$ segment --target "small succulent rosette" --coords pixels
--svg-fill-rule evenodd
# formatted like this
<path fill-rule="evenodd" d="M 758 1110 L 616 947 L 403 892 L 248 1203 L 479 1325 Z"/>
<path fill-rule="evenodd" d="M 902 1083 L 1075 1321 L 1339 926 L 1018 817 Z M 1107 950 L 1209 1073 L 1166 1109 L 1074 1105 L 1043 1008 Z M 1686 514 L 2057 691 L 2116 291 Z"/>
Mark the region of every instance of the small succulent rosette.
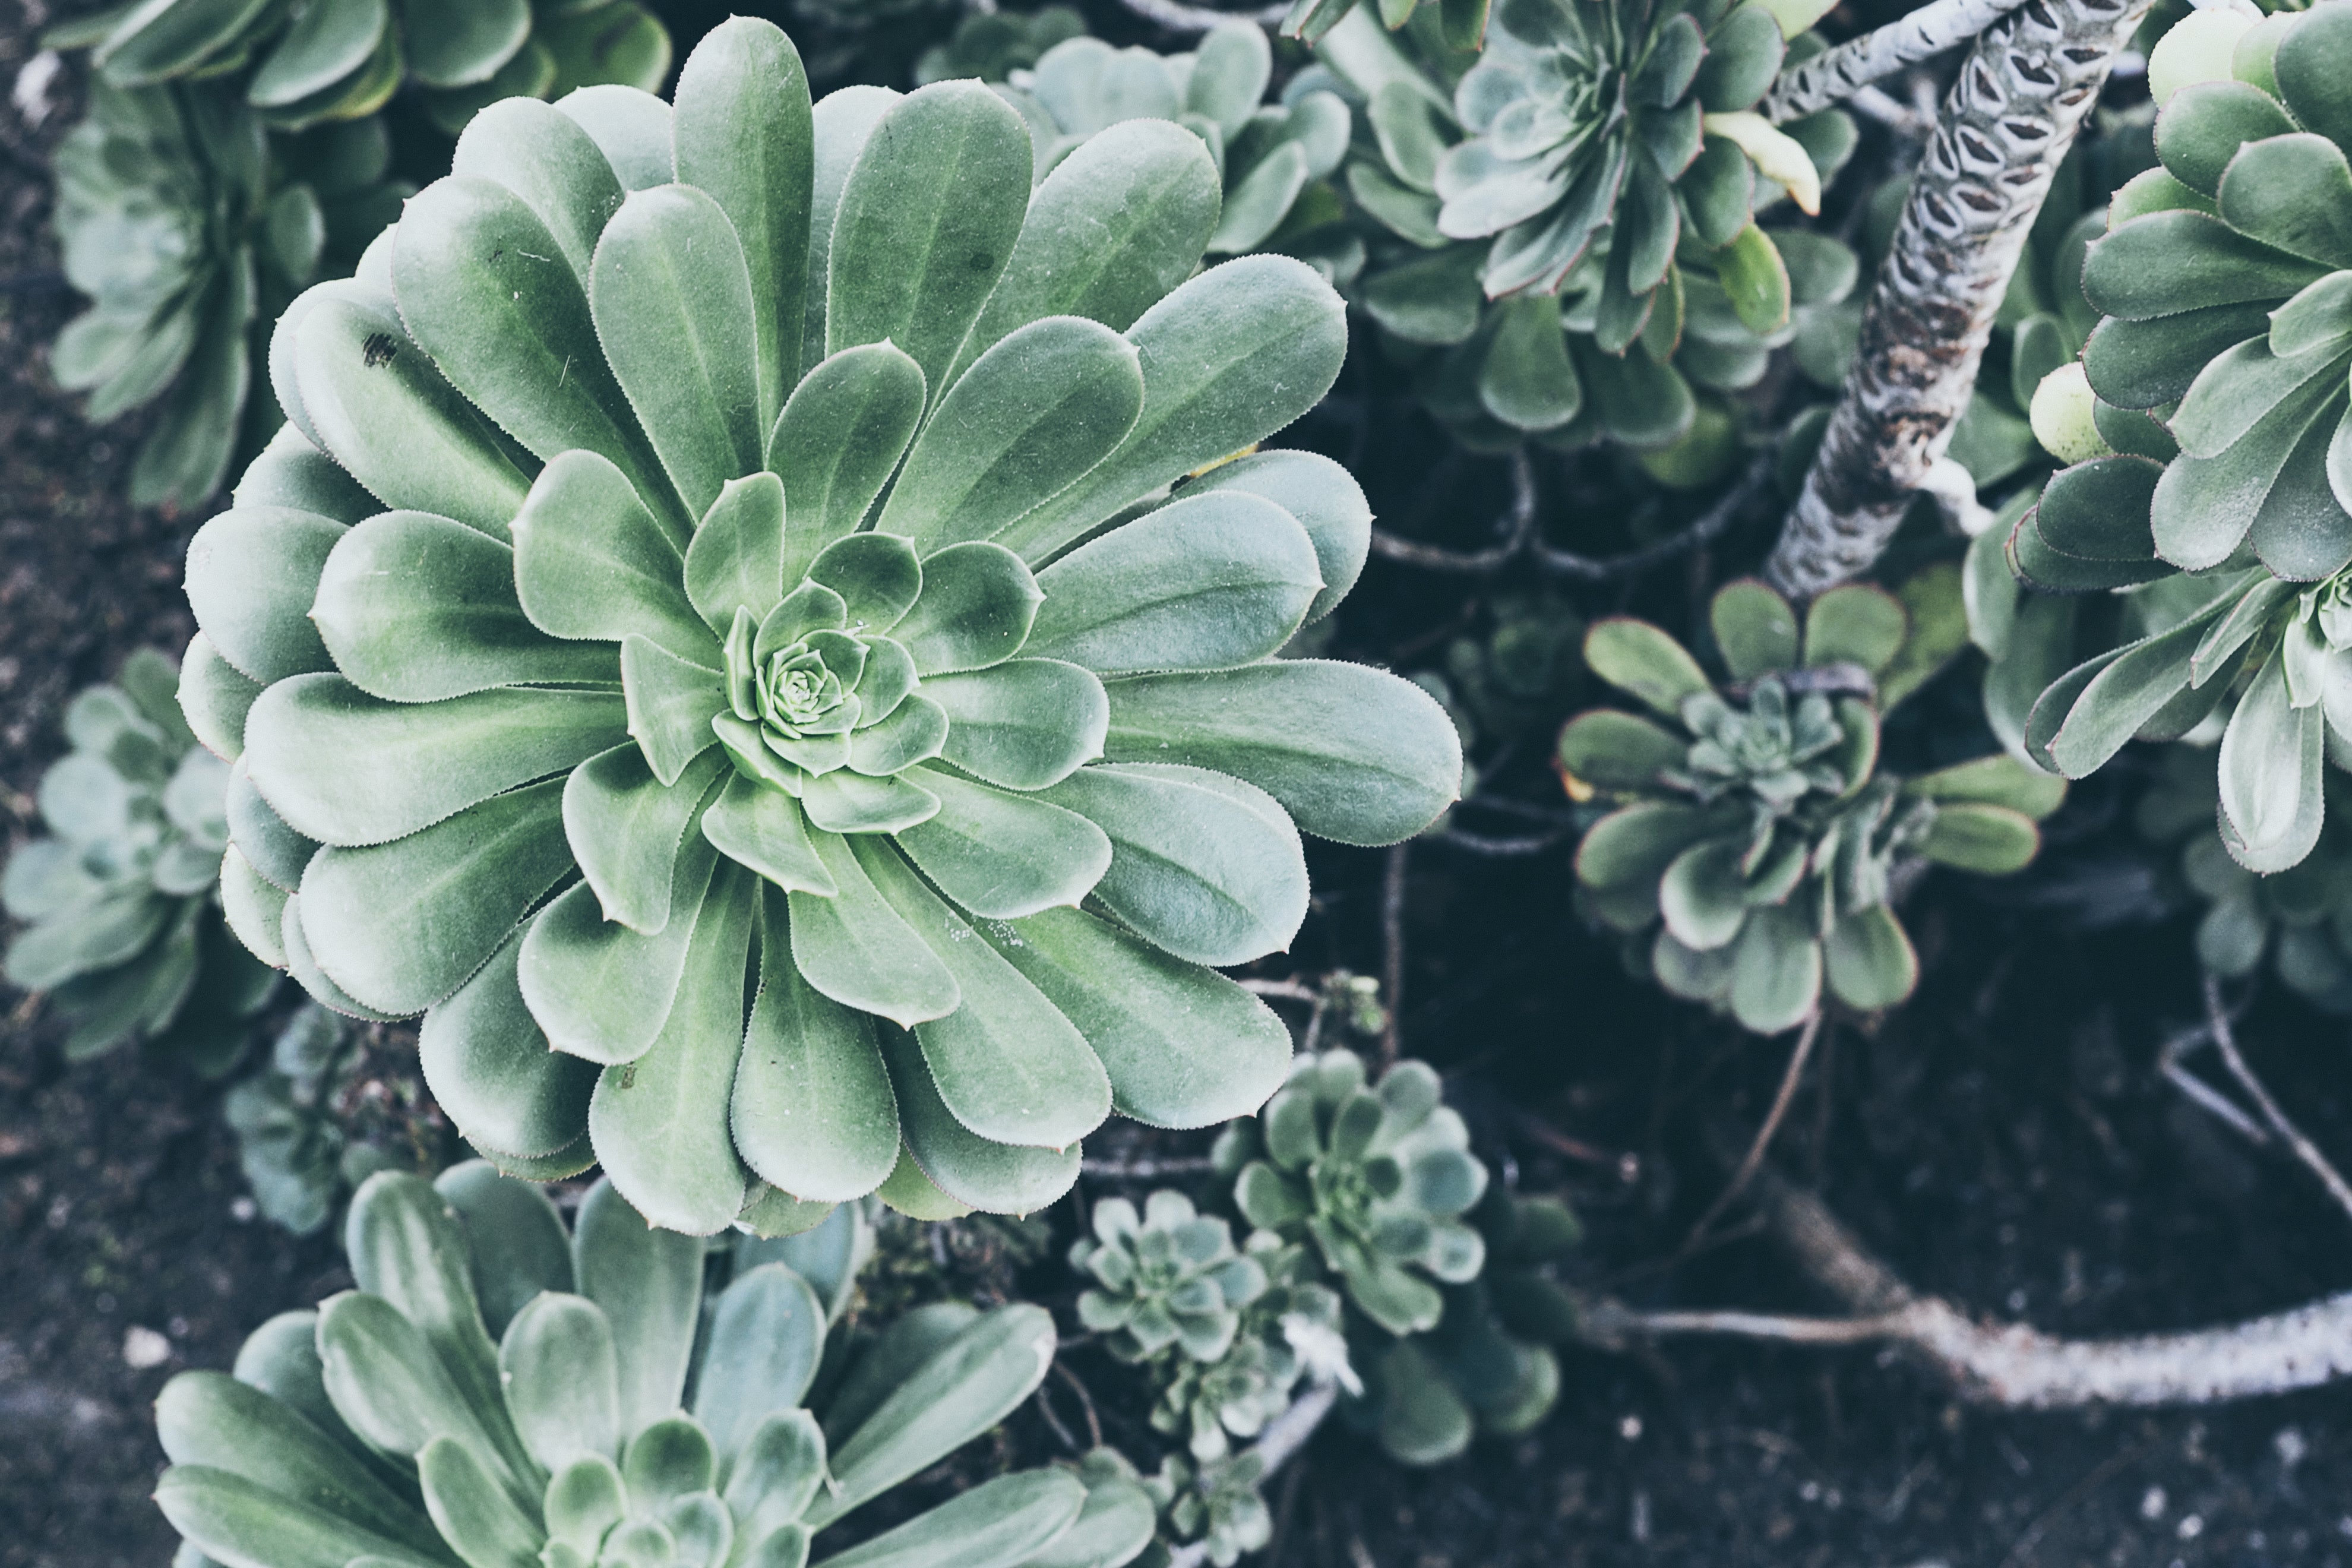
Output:
<path fill-rule="evenodd" d="M 1078 146 L 1108 127 L 1139 118 L 1175 121 L 1201 136 L 1219 171 L 1223 194 L 1220 215 L 1206 248 L 1210 255 L 1238 254 L 1271 246 L 1311 185 L 1332 175 L 1348 152 L 1351 119 L 1346 102 L 1306 76 L 1277 105 L 1263 103 L 1274 70 L 1271 48 L 1260 26 L 1236 20 L 1211 29 L 1192 52 L 1164 56 L 1140 47 L 1118 48 L 1092 37 L 1071 37 L 1048 50 L 1004 92 L 1030 124 L 1040 180 Z"/>
<path fill-rule="evenodd" d="M 153 404 L 162 409 L 131 464 L 127 490 L 135 504 L 193 507 L 216 491 L 239 457 L 249 456 L 275 422 L 274 408 L 248 409 L 248 393 L 268 321 L 327 265 L 348 266 L 415 187 L 389 179 L 389 133 L 376 118 L 336 125 L 307 135 L 269 137 L 258 117 L 231 96 L 207 87 L 116 88 L 100 76 L 91 82 L 87 114 L 57 151 L 57 224 L 66 279 L 92 303 L 62 331 L 51 350 L 50 369 L 63 388 L 87 394 L 85 415 L 100 424 Z"/>
<path fill-rule="evenodd" d="M 1323 1282 L 1306 1248 L 1261 1231 L 1253 1235 L 1246 1258 L 1259 1272 L 1260 1289 L 1238 1308 L 1235 1336 L 1213 1361 L 1166 1355 L 1157 1365 L 1161 1384 L 1149 1417 L 1154 1430 L 1182 1438 L 1195 1461 L 1213 1461 L 1229 1453 L 1234 1439 L 1250 1440 L 1288 1406 L 1302 1379 L 1361 1392 L 1349 1355 L 1340 1297 Z"/>
<path fill-rule="evenodd" d="M 1352 1306 L 1391 1334 L 1402 1335 L 1432 1328 L 1444 1310 L 1442 1286 L 1476 1277 L 1484 1259 L 1484 1239 L 1464 1218 L 1486 1189 L 1487 1170 L 1468 1150 L 1468 1131 L 1458 1113 L 1442 1104 L 1440 1079 L 1423 1062 L 1401 1061 L 1369 1087 L 1362 1059 L 1349 1050 L 1297 1058 L 1288 1082 L 1256 1120 L 1237 1121 L 1220 1136 L 1213 1156 L 1218 1169 L 1234 1181 L 1234 1203 L 1253 1225 L 1289 1242 L 1309 1242 Z"/>
<path fill-rule="evenodd" d="M 1150 1193 L 1140 1215 L 1126 1198 L 1105 1198 L 1093 1207 L 1094 1237 L 1073 1244 L 1069 1264 L 1097 1281 L 1078 1297 L 1078 1318 L 1087 1329 L 1105 1336 L 1106 1349 L 1121 1361 L 1146 1361 L 1173 1350 L 1192 1362 L 1217 1362 L 1234 1348 L 1243 1308 L 1266 1290 L 1267 1279 L 1259 1262 L 1236 1251 L 1226 1220 L 1199 1215 L 1189 1198 L 1171 1189 Z"/>
<path fill-rule="evenodd" d="M 1571 1213 L 1556 1200 L 1522 1198 L 1492 1184 L 1471 1216 L 1487 1243 L 1486 1265 L 1476 1280 L 1446 1287 L 1444 1312 L 1434 1329 L 1397 1341 L 1368 1360 L 1360 1416 L 1390 1456 L 1404 1465 L 1432 1465 L 1457 1458 L 1477 1436 L 1517 1436 L 1534 1429 L 1556 1405 L 1562 1378 L 1554 1345 L 1572 1338 L 1574 1310 L 1547 1268 L 1576 1246 L 1581 1233 Z"/>
<path fill-rule="evenodd" d="M 1308 904 L 1301 832 L 1366 846 L 1409 837 L 1456 795 L 1460 747 L 1442 710 L 1401 678 L 1352 664 L 1272 657 L 1350 586 L 1369 549 L 1370 509 L 1342 468 L 1304 452 L 1244 452 L 1314 405 L 1345 357 L 1343 305 L 1299 262 L 1260 255 L 1199 270 L 1222 202 L 1214 161 L 1192 132 L 1146 119 L 1100 132 L 1032 189 L 1032 140 L 1015 110 L 978 82 L 841 90 L 813 108 L 792 41 L 768 23 L 738 17 L 704 38 L 668 102 L 621 87 L 493 105 L 469 124 L 452 174 L 413 198 L 352 279 L 312 288 L 278 321 L 269 365 L 290 424 L 191 546 L 188 589 L 197 619 L 182 701 L 208 746 L 235 762 L 223 899 L 237 934 L 327 1005 L 364 1018 L 423 1016 L 421 1058 L 435 1098 L 476 1147 L 511 1169 L 548 1176 L 595 1163 L 656 1225 L 709 1235 L 738 1220 L 789 1229 L 875 1190 L 919 1216 L 1036 1210 L 1075 1182 L 1082 1140 L 1116 1110 L 1160 1126 L 1213 1125 L 1259 1105 L 1286 1071 L 1288 1033 L 1259 999 L 1213 971 L 1286 947 Z"/>
<path fill-rule="evenodd" d="M 634 0 L 562 0 L 534 6 L 529 0 L 486 0 L 463 5 L 448 0 L 335 0 L 298 7 L 194 0 L 153 0 L 61 24 L 44 36 L 50 47 L 89 48 L 102 80 L 122 89 L 184 81 L 212 92 L 222 81 L 273 127 L 289 130 L 361 119 L 382 110 L 404 85 L 414 89 L 425 115 L 453 136 L 481 106 L 510 95 L 554 98 L 588 84 L 626 84 L 651 91 L 668 76 L 673 47 L 659 21 Z"/>
<path fill-rule="evenodd" d="M 1586 662 L 1595 674 L 1643 703 L 1649 715 L 1600 709 L 1573 719 L 1560 735 L 1558 756 L 1571 792 L 1601 792 L 1623 803 L 1589 829 L 1576 857 L 1577 880 L 1597 919 L 1630 938 L 1648 938 L 1650 970 L 1669 993 L 1727 1009 L 1746 1028 L 1769 1035 L 1798 1025 L 1817 1011 L 1823 985 L 1848 1007 L 1874 1011 L 1906 1000 L 1917 981 L 1917 956 L 1887 900 L 1894 866 L 1914 857 L 1995 876 L 2022 868 L 2040 848 L 2037 822 L 2063 799 L 2063 784 L 2004 754 L 1902 780 L 1879 768 L 1879 719 L 1958 653 L 1967 637 L 1955 567 L 1936 565 L 1911 581 L 1901 598 L 1867 584 L 1839 586 L 1815 599 L 1801 620 L 1774 590 L 1751 579 L 1727 585 L 1712 600 L 1708 627 L 1727 678 L 1719 685 L 1682 645 L 1656 626 L 1623 616 L 1598 622 L 1586 638 Z"/>
<path fill-rule="evenodd" d="M 47 834 L 19 847 L 0 876 L 0 909 L 26 925 L 8 944 L 3 972 L 9 984 L 51 994 L 54 1009 L 68 1022 L 65 1056 L 77 1061 L 134 1041 L 186 1061 L 207 1078 L 227 1073 L 244 1052 L 253 1019 L 271 995 L 277 976 L 253 961 L 224 928 L 215 894 L 218 858 L 229 833 L 223 811 L 228 774 L 220 762 L 195 743 L 173 698 L 177 674 L 164 655 L 144 648 L 128 658 L 114 684 L 87 688 L 68 706 L 64 728 L 73 749 L 45 773 L 36 797 Z"/>
<path fill-rule="evenodd" d="M 1784 46 L 1780 23 L 1763 5 L 1608 7 L 1539 0 L 1502 9 L 1486 51 L 1448 88 L 1452 59 L 1420 66 L 1360 17 L 1335 28 L 1320 52 L 1363 102 L 1366 127 L 1345 178 L 1372 249 L 1355 299 L 1397 352 L 1419 361 L 1418 391 L 1446 426 L 1478 449 L 1504 449 L 1530 436 L 1566 448 L 1605 438 L 1655 451 L 1688 438 L 1699 412 L 1692 384 L 1727 393 L 1751 386 L 1809 317 L 1845 300 L 1860 274 L 1853 251 L 1835 237 L 1759 226 L 1756 215 L 1792 192 L 1807 212 L 1853 148 L 1856 133 L 1843 111 L 1830 110 L 1778 130 L 1751 110 L 1783 61 L 1820 47 L 1809 33 Z"/>
<path fill-rule="evenodd" d="M 2347 780 L 2332 773 L 2327 785 L 2336 810 L 2311 853 L 2294 866 L 2268 877 L 2248 871 L 2231 856 L 2217 830 L 2218 762 L 2210 747 L 2182 744 L 2164 748 L 2157 776 L 2135 808 L 2135 824 L 2146 837 L 2159 844 L 2179 844 L 2179 873 L 2202 908 L 2194 933 L 2195 956 L 2206 972 L 2229 979 L 2247 978 L 2267 966 L 2288 988 L 2329 1014 L 2352 1016 L 2352 820 L 2346 819 Z"/>
<path fill-rule="evenodd" d="M 1039 1385 L 1055 1353 L 1051 1321 L 1035 1306 L 926 1308 L 898 1320 L 836 1374 L 827 1359 L 829 1311 L 810 1280 L 747 1241 L 717 1263 L 723 1286 L 705 1293 L 706 1243 L 648 1228 L 606 1183 L 590 1189 L 571 1232 L 540 1192 L 472 1162 L 433 1182 L 387 1172 L 370 1178 L 352 1200 L 346 1244 L 358 1288 L 267 1322 L 246 1342 L 233 1373 L 194 1371 L 173 1377 L 156 1403 L 159 1435 L 171 1464 L 156 1486 L 157 1504 L 202 1560 L 261 1568 L 331 1563 L 538 1565 L 541 1568 L 800 1568 L 806 1563 L 931 1568 L 1006 1568 L 1038 1562 L 1114 1568 L 1145 1550 L 1154 1527 L 1150 1495 L 1122 1478 L 1034 1469 L 991 1479 L 845 1552 L 813 1546 L 825 1530 L 1001 1421 Z"/>
<path fill-rule="evenodd" d="M 2070 645 L 2032 710 L 2024 738 L 2036 760 L 2072 778 L 2095 771 L 2131 739 L 2178 737 L 2226 709 L 2218 776 L 2223 843 L 2246 869 L 2272 874 L 2301 862 L 2318 840 L 2326 813 L 2326 759 L 2352 738 L 2352 467 L 2347 365 L 2352 365 L 2352 168 L 2341 85 L 2352 68 L 2352 14 L 2325 7 L 2255 20 L 2192 16 L 2167 35 L 2155 142 L 2160 163 L 2120 188 L 2083 267 L 2083 291 L 2102 317 L 2082 349 L 2083 384 L 2050 417 L 2074 437 L 2070 458 L 2008 539 L 2010 563 L 2029 584 L 2068 594 L 2141 587 L 2126 639 L 2082 663 Z"/>

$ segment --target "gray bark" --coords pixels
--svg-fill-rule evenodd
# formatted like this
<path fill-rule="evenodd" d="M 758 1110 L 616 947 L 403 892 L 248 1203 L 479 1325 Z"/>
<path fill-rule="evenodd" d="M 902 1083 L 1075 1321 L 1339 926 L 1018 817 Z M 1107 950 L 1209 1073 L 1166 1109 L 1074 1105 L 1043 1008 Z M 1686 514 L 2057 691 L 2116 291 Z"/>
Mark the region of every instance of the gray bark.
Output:
<path fill-rule="evenodd" d="M 2059 162 L 2094 105 L 2110 68 L 2148 8 L 2149 0 L 2030 0 L 1983 35 L 1964 64 L 1920 165 L 1892 247 L 1867 302 L 1855 358 L 1804 489 L 1765 569 L 1768 582 L 1801 600 L 1855 575 L 1874 563 L 1948 447 L 1954 421 L 1968 402 L 1990 326 Z"/>
<path fill-rule="evenodd" d="M 1759 108 L 1767 119 L 1778 124 L 1829 108 L 1895 71 L 1970 41 L 2021 4 L 2022 0 L 1934 0 L 1929 4 L 1872 32 L 1832 48 L 1800 66 L 1783 71 Z"/>
<path fill-rule="evenodd" d="M 2008 1408 L 2065 1409 L 2101 1405 L 2145 1407 L 2200 1405 L 2320 1386 L 2352 1375 L 2352 1292 L 2244 1321 L 2181 1332 L 2097 1340 L 2067 1340 L 2019 1324 L 1976 1321 L 1943 1298 L 1916 1296 L 1861 1246 L 1817 1200 L 1769 1177 L 1760 1184 L 1774 1233 L 1815 1283 L 1860 1316 L 1829 1319 L 1733 1311 L 1643 1312 L 1607 1300 L 1586 1303 L 1580 1321 L 1582 1336 L 1607 1349 L 1634 1340 L 1694 1332 L 1822 1346 L 1885 1343 L 1898 1347 L 1948 1380 L 1959 1394 L 1974 1402 Z"/>

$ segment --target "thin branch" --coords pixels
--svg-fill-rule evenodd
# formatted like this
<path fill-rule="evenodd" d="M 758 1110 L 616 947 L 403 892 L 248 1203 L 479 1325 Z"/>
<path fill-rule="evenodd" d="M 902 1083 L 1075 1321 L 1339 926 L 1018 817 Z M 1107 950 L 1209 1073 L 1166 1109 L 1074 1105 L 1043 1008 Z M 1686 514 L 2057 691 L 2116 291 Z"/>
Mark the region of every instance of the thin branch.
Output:
<path fill-rule="evenodd" d="M 1768 454 L 1758 458 L 1735 486 L 1690 524 L 1673 536 L 1623 554 L 1607 557 L 1591 557 L 1536 542 L 1532 551 L 1538 563 L 1549 571 L 1587 581 L 1602 581 L 1634 574 L 1709 543 L 1731 526 L 1770 476 L 1773 460 Z"/>
<path fill-rule="evenodd" d="M 1381 1035 L 1380 1064 L 1383 1071 L 1398 1060 L 1405 958 L 1404 908 L 1411 839 L 1393 845 L 1388 851 L 1384 870 L 1381 917 L 1383 960 L 1382 981 L 1386 1015 Z"/>
<path fill-rule="evenodd" d="M 2022 1325 L 1977 1321 L 1941 1298 L 1917 1296 L 1867 1253 L 1815 1197 L 1797 1192 L 1767 1172 L 1759 1184 L 1777 1233 L 1814 1282 L 1845 1300 L 1856 1315 L 1842 1319 L 1740 1312 L 1643 1312 L 1604 1299 L 1580 1304 L 1580 1337 L 1604 1348 L 1622 1348 L 1630 1341 L 1685 1333 L 1717 1334 L 1829 1347 L 1881 1342 L 1898 1346 L 1947 1379 L 1968 1399 L 2005 1408 L 2063 1409 L 2101 1405 L 2140 1406 L 2198 1405 L 2317 1386 L 2352 1375 L 2352 1291 L 2246 1321 L 2185 1332 L 2101 1340 L 2064 1340 Z"/>
<path fill-rule="evenodd" d="M 1759 107 L 1766 118 L 1779 124 L 1827 109 L 1896 71 L 1971 40 L 2020 5 L 2023 0 L 1937 0 L 1781 73 Z"/>
<path fill-rule="evenodd" d="M 1384 558 L 1427 569 L 1465 574 L 1480 574 L 1497 570 L 1516 557 L 1533 537 L 1538 501 L 1531 463 L 1522 449 L 1512 456 L 1513 501 L 1503 521 L 1507 533 L 1502 543 L 1476 552 L 1458 552 L 1409 541 L 1375 527 L 1371 532 L 1370 548 Z"/>
<path fill-rule="evenodd" d="M 2271 1133 L 2228 1099 L 2188 1069 L 2182 1059 L 2189 1052 L 2211 1041 L 2209 1028 L 2199 1027 L 2168 1039 L 2158 1051 L 2157 1069 L 2189 1100 L 2253 1144 L 2265 1147 L 2272 1142 Z"/>
<path fill-rule="evenodd" d="M 1226 11 L 1184 3 L 1181 0 L 1120 0 L 1127 9 L 1143 19 L 1170 31 L 1183 33 L 1204 33 L 1229 21 L 1247 21 L 1269 27 L 1278 25 L 1290 7 L 1285 3 L 1245 11 Z"/>
<path fill-rule="evenodd" d="M 1772 1105 L 1730 1182 L 1693 1226 L 1680 1250 L 1685 1253 L 1703 1241 L 1713 1224 L 1741 1195 L 1757 1173 L 1771 1143 L 1793 1100 L 1806 1064 L 1811 1053 L 1822 1025 L 1823 1012 L 1818 1006 L 1805 1022 L 1791 1053 Z"/>
<path fill-rule="evenodd" d="M 2247 1064 L 2235 1043 L 2231 1023 L 2222 1005 L 2219 978 L 2209 974 L 2204 979 L 2203 994 L 2208 1027 L 2216 1048 L 2233 1076 L 2256 1104 L 2264 1120 L 2327 1190 L 2340 1207 L 2352 1214 L 2352 1185 L 2290 1120 Z"/>
<path fill-rule="evenodd" d="M 1959 72 L 1914 179 L 1892 247 L 1868 297 L 1853 362 L 1799 499 L 1765 567 L 1766 580 L 1792 597 L 1807 599 L 1868 569 L 1890 541 L 1913 499 L 1944 459 L 1958 416 L 1969 398 L 1997 313 L 2057 168 L 2096 101 L 2110 68 L 2148 8 L 2148 0 L 2031 0 L 1984 31 Z"/>

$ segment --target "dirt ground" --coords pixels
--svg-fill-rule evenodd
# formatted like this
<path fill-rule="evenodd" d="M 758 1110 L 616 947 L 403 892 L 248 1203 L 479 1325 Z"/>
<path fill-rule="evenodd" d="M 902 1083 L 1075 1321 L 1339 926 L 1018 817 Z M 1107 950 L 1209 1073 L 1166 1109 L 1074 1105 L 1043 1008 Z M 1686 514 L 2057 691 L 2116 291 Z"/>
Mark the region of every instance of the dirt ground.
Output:
<path fill-rule="evenodd" d="M 1277 1568 L 2339 1568 L 2352 1561 L 2352 1394 L 2332 1390 L 2205 1411 L 2043 1415 L 1973 1409 L 1892 1356 L 1683 1342 L 1637 1355 L 1569 1354 L 1560 1407 L 1538 1433 L 1430 1472 L 1402 1471 L 1339 1430 L 1274 1483 Z M 2113 833 L 2121 786 L 2103 784 L 2070 804 L 2040 869 L 1992 889 L 1931 879 L 1911 907 L 1929 978 L 1916 999 L 1874 1035 L 1835 1027 L 1775 1153 L 1917 1289 L 2057 1333 L 2122 1333 L 2226 1321 L 2352 1288 L 2347 1220 L 2278 1150 L 2249 1148 L 2157 1075 L 2156 1050 L 2198 1010 L 2183 916 L 2095 927 L 2101 913 L 2165 914 L 2147 858 Z M 174 1542 L 147 1497 L 159 1465 L 147 1404 L 173 1370 L 226 1364 L 251 1326 L 343 1282 L 331 1241 L 294 1242 L 250 1217 L 215 1090 L 125 1054 L 69 1068 L 33 1001 L 0 994 L 0 1568 L 162 1568 Z M 1634 984 L 1573 917 L 1564 852 L 1497 861 L 1430 843 L 1412 850 L 1405 904 L 1405 1047 L 1447 1068 L 1485 1154 L 1528 1191 L 1568 1195 L 1591 1233 L 1570 1274 L 1639 1304 L 1827 1310 L 1753 1235 L 1661 1268 L 1724 1179 L 1710 1142 L 1748 1136 L 1780 1076 L 1789 1045 L 1745 1038 Z M 76 303 L 55 281 L 44 157 L 76 110 L 69 74 L 40 126 L 0 107 L 0 825 L 11 843 L 31 831 L 33 786 L 59 749 L 62 702 L 143 643 L 176 649 L 193 630 L 176 587 L 192 519 L 131 512 L 117 497 L 136 429 L 89 429 L 46 376 L 46 347 Z M 2352 1089 L 2343 1024 L 2271 994 L 2242 1026 L 2252 1061 L 2323 1147 L 2352 1157 Z M 1475 607 L 1469 588 L 1375 563 L 1336 651 L 1407 667 Z M 1381 968 L 1382 857 L 1336 849 L 1317 854 L 1318 907 L 1294 956 L 1301 970 Z M 0 81 L 14 81 L 42 18 L 26 0 L 0 0 Z M 1302 425 L 1291 440 L 1341 450 L 1351 433 L 1342 406 Z M 1419 474 L 1370 475 L 1383 514 L 1404 516 Z M 1570 1161 L 1528 1130 L 1533 1114 L 1595 1153 Z M 1475 471 L 1451 504 L 1475 509 L 1493 475 Z M 1644 592 L 1682 595 L 1689 576 L 1672 570 Z M 1736 534 L 1719 568 L 1763 542 Z"/>

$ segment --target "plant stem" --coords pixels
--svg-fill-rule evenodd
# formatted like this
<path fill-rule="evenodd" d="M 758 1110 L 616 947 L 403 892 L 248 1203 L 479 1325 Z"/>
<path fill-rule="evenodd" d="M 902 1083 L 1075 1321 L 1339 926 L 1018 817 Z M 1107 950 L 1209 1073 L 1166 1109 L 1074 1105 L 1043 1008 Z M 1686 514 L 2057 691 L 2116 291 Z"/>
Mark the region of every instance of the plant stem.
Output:
<path fill-rule="evenodd" d="M 1895 71 L 1970 41 L 2020 5 L 2023 0 L 1935 0 L 1927 5 L 1782 72 L 1759 108 L 1767 119 L 1780 124 L 1829 108 Z"/>
<path fill-rule="evenodd" d="M 2218 978 L 2208 973 L 2204 980 L 2203 997 L 2211 1039 L 2231 1074 L 2256 1104 L 2265 1121 L 2322 1184 L 2340 1207 L 2352 1214 L 2352 1186 L 2327 1159 L 2293 1122 L 2246 1063 L 2236 1044 L 2231 1019 L 2223 1005 Z"/>
<path fill-rule="evenodd" d="M 2318 1386 L 2352 1375 L 2352 1291 L 2260 1318 L 2194 1331 L 2102 1340 L 2064 1340 L 2021 1324 L 1978 1321 L 1942 1298 L 1916 1296 L 1856 1241 L 1814 1196 L 1798 1192 L 1768 1171 L 1757 1183 L 1777 1235 L 1813 1282 L 1847 1303 L 1854 1317 L 1825 1318 L 1738 1311 L 1640 1311 L 1603 1299 L 1580 1304 L 1580 1337 L 1603 1348 L 1622 1348 L 1629 1340 L 1701 1332 L 1826 1347 L 1885 1342 L 1909 1352 L 1976 1403 L 2008 1408 L 2063 1409 L 2101 1405 L 2137 1406 L 2199 1405 Z"/>
<path fill-rule="evenodd" d="M 2055 171 L 2095 101 L 2109 69 L 2147 9 L 2149 0 L 2030 0 L 1979 37 L 1948 100 L 1911 189 L 1893 245 L 1866 306 L 1855 358 L 1804 489 L 1765 568 L 1768 582 L 1794 597 L 1808 598 L 1869 568 L 1945 452 L 1957 417 L 1969 400 L 1992 323 Z"/>
<path fill-rule="evenodd" d="M 1822 1025 L 1823 1012 L 1818 1006 L 1806 1020 L 1790 1056 L 1771 1108 L 1730 1182 L 1693 1226 L 1680 1251 L 1686 1254 L 1704 1243 L 1710 1226 L 1740 1195 L 1754 1178 L 1790 1105 Z"/>

